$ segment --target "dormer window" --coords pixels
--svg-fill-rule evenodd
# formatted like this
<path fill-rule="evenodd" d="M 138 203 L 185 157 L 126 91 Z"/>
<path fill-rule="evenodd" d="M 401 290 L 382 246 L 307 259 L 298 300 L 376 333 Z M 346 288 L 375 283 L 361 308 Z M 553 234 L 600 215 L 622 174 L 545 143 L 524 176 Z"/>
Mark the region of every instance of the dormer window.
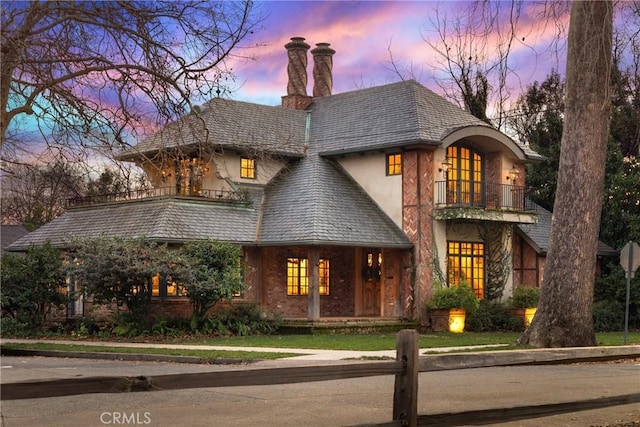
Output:
<path fill-rule="evenodd" d="M 240 177 L 247 179 L 256 179 L 256 160 L 242 157 L 240 161 Z"/>
<path fill-rule="evenodd" d="M 387 154 L 386 159 L 386 176 L 397 175 L 402 175 L 402 156 L 399 152 L 394 154 Z"/>

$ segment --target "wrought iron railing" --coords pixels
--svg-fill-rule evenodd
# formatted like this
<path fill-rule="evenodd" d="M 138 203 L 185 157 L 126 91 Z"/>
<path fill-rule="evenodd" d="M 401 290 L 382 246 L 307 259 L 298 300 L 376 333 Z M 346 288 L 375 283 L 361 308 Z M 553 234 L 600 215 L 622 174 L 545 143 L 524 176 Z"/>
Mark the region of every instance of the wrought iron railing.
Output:
<path fill-rule="evenodd" d="M 535 204 L 527 198 L 526 188 L 524 187 L 507 184 L 488 182 L 477 182 L 465 180 L 436 181 L 436 207 L 478 207 L 486 209 L 493 209 L 515 211 L 536 211 Z"/>
<path fill-rule="evenodd" d="M 179 191 L 174 187 L 162 187 L 156 188 L 130 191 L 73 198 L 67 200 L 67 207 L 78 207 L 99 204 L 119 202 L 171 196 L 178 197 L 184 197 L 198 199 L 205 199 L 215 201 L 231 203 L 246 203 L 246 195 L 240 192 L 224 190 L 220 190 L 204 189 L 196 191 Z"/>

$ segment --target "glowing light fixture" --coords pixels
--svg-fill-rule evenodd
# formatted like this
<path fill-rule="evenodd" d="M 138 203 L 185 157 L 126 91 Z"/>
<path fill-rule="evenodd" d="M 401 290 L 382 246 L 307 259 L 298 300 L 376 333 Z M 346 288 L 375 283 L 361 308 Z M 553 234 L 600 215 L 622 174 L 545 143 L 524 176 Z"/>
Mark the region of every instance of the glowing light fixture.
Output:
<path fill-rule="evenodd" d="M 466 309 L 450 309 L 449 314 L 449 331 L 453 333 L 460 333 L 464 332 L 465 321 L 466 315 Z"/>
<path fill-rule="evenodd" d="M 508 180 L 510 179 L 514 184 L 518 178 L 520 174 L 520 172 L 516 164 L 513 164 L 511 169 L 508 174 L 507 179 Z"/>

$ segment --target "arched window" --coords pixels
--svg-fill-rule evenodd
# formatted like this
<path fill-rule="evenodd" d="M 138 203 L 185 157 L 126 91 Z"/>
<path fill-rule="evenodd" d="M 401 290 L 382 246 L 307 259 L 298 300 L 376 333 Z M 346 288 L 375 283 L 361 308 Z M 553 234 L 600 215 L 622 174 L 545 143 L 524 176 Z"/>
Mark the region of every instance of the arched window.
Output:
<path fill-rule="evenodd" d="M 452 204 L 473 205 L 471 206 L 483 205 L 484 169 L 484 158 L 483 154 L 465 146 L 456 145 L 448 147 L 447 152 L 447 156 L 451 165 L 447 172 L 447 190 L 448 198 L 447 203 Z"/>

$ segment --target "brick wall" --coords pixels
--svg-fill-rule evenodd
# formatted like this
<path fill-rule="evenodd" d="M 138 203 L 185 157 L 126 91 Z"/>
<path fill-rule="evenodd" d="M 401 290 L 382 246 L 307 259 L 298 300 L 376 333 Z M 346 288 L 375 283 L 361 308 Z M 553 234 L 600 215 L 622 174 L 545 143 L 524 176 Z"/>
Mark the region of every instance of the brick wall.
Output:
<path fill-rule="evenodd" d="M 308 255 L 306 247 L 271 247 L 262 249 L 262 280 L 261 287 L 262 301 L 268 310 L 279 313 L 285 318 L 307 318 L 308 312 L 308 296 L 288 296 L 286 287 L 287 283 L 286 270 L 287 257 L 294 257 L 306 258 Z M 331 317 L 354 316 L 355 299 L 354 248 L 329 247 L 320 249 L 320 258 L 330 259 L 330 290 L 329 295 L 320 295 L 320 317 Z"/>

